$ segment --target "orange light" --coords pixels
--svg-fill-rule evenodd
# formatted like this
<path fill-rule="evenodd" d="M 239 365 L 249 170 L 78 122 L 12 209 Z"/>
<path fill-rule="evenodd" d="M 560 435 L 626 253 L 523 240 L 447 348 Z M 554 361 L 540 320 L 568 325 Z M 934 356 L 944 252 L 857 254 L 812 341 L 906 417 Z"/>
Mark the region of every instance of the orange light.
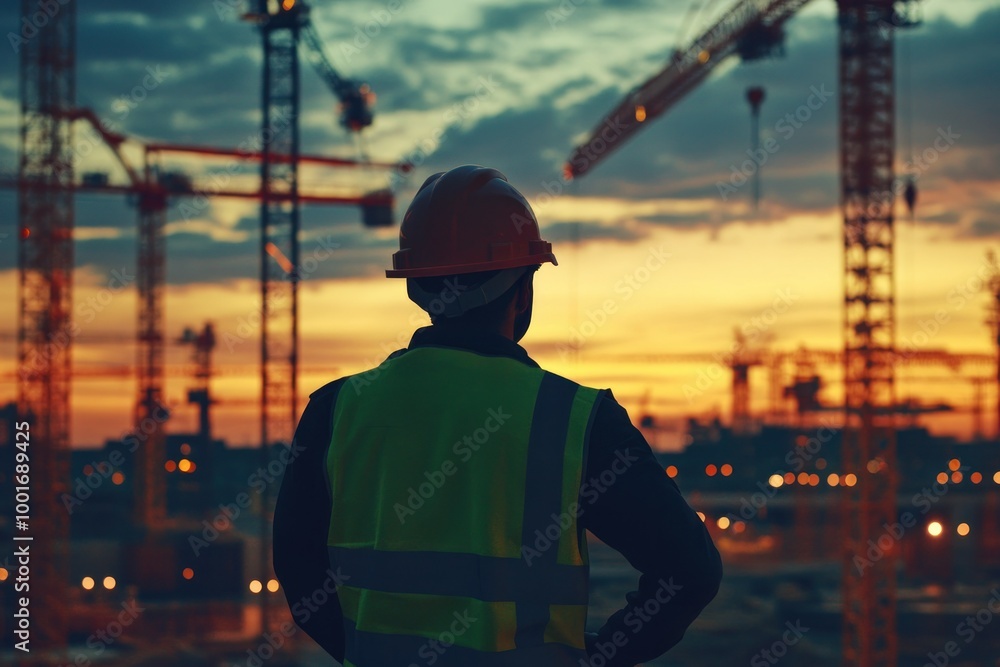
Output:
<path fill-rule="evenodd" d="M 956 527 L 956 531 L 959 536 L 967 536 L 970 532 L 970 528 L 969 524 L 963 522 Z"/>
<path fill-rule="evenodd" d="M 190 464 L 189 472 L 193 473 L 197 468 L 197 466 L 195 462 L 191 461 Z"/>
<path fill-rule="evenodd" d="M 878 460 L 874 459 L 868 461 L 866 467 L 869 473 L 874 474 L 878 472 L 880 468 L 880 464 Z"/>
<path fill-rule="evenodd" d="M 181 459 L 177 464 L 180 471 L 185 473 L 191 471 L 192 464 L 190 460 L 186 459 Z"/>
<path fill-rule="evenodd" d="M 809 474 L 804 472 L 799 472 L 797 480 L 800 485 L 808 485 L 810 478 Z"/>
<path fill-rule="evenodd" d="M 121 485 L 124 481 L 125 477 L 123 473 L 117 470 L 112 476 L 112 480 L 113 484 L 117 485 Z"/>
<path fill-rule="evenodd" d="M 110 590 L 114 589 L 116 585 L 116 580 L 110 576 L 106 576 L 103 580 L 103 585 L 105 589 Z"/>
<path fill-rule="evenodd" d="M 769 485 L 774 488 L 779 488 L 784 484 L 784 480 L 782 476 L 777 474 L 772 474 L 768 480 Z"/>
<path fill-rule="evenodd" d="M 2 567 L 0 567 L 0 582 L 5 581 L 6 581 L 9 575 L 7 569 Z"/>
<path fill-rule="evenodd" d="M 947 472 L 940 472 L 936 477 L 937 483 L 942 484 L 946 484 L 949 478 Z"/>
<path fill-rule="evenodd" d="M 857 478 L 855 474 L 849 472 L 844 478 L 844 484 L 849 487 L 855 486 L 857 482 Z"/>
<path fill-rule="evenodd" d="M 636 121 L 640 123 L 644 121 L 647 117 L 645 107 L 641 105 L 637 105 L 635 109 L 635 117 Z"/>
<path fill-rule="evenodd" d="M 997 471 L 993 476 L 993 480 L 996 484 L 1000 485 L 1000 471 Z"/>
<path fill-rule="evenodd" d="M 722 465 L 720 469 L 722 476 L 727 477 L 732 475 L 733 469 L 731 465 L 727 463 Z"/>
<path fill-rule="evenodd" d="M 706 50 L 702 50 L 698 55 L 699 62 L 703 64 L 707 63 L 710 58 L 710 52 Z"/>
<path fill-rule="evenodd" d="M 194 576 L 194 572 L 192 568 L 189 567 L 182 570 L 182 574 L 183 578 L 187 580 L 191 580 Z"/>
<path fill-rule="evenodd" d="M 704 522 L 706 521 L 706 515 L 703 513 L 699 511 L 697 514 L 703 523 Z"/>
<path fill-rule="evenodd" d="M 961 465 L 959 459 L 951 459 L 948 464 L 949 470 L 953 471 L 957 471 Z"/>
<path fill-rule="evenodd" d="M 814 474 L 809 475 L 809 484 L 812 486 L 818 486 L 820 482 L 820 478 L 819 478 L 818 474 L 812 473 Z"/>
<path fill-rule="evenodd" d="M 189 444 L 187 443 L 183 443 L 180 447 L 180 451 L 182 455 L 186 456 L 190 454 L 191 452 L 191 448 Z"/>
<path fill-rule="evenodd" d="M 81 582 L 81 586 L 86 590 L 92 590 L 95 585 L 95 580 L 91 577 L 88 576 L 83 578 Z"/>
<path fill-rule="evenodd" d="M 250 591 L 255 594 L 260 593 L 263 587 L 260 581 L 255 579 L 250 582 L 249 587 Z"/>
<path fill-rule="evenodd" d="M 981 473 L 977 471 L 970 475 L 970 481 L 974 484 L 978 484 L 982 482 L 983 477 Z"/>
<path fill-rule="evenodd" d="M 717 466 L 714 464 L 708 464 L 705 469 L 706 475 L 710 477 L 715 476 L 717 472 Z"/>
<path fill-rule="evenodd" d="M 30 229 L 27 227 L 23 227 L 21 230 L 21 237 L 22 239 L 26 239 L 30 237 L 31 233 Z"/>
<path fill-rule="evenodd" d="M 784 482 L 789 485 L 794 484 L 796 479 L 795 474 L 791 472 L 787 472 L 784 476 Z"/>
<path fill-rule="evenodd" d="M 267 583 L 267 590 L 271 592 L 277 592 L 279 588 L 279 582 L 274 579 L 270 579 Z"/>
<path fill-rule="evenodd" d="M 283 0 L 282 5 L 283 10 L 288 11 L 292 9 L 295 5 L 296 0 Z"/>
<path fill-rule="evenodd" d="M 937 521 L 932 521 L 927 527 L 927 533 L 933 537 L 939 537 L 943 531 L 943 527 L 941 523 Z"/>
<path fill-rule="evenodd" d="M 739 534 L 745 531 L 746 527 L 745 523 L 742 521 L 737 521 L 733 523 L 732 529 L 735 533 Z"/>
<path fill-rule="evenodd" d="M 720 529 L 724 530 L 728 528 L 731 524 L 731 520 L 727 517 L 723 516 L 717 520 L 717 525 Z"/>
<path fill-rule="evenodd" d="M 274 243 L 269 241 L 265 246 L 265 251 L 274 258 L 279 265 L 285 272 L 290 274 L 293 272 L 294 266 L 292 262 L 287 257 Z"/>
<path fill-rule="evenodd" d="M 174 472 L 177 468 L 176 462 L 172 460 L 167 460 L 164 466 L 166 471 L 170 473 Z"/>
<path fill-rule="evenodd" d="M 93 474 L 94 470 L 92 465 L 88 464 L 86 465 L 85 465 L 83 469 L 83 473 L 85 476 L 89 476 Z"/>
<path fill-rule="evenodd" d="M 816 461 L 816 468 L 819 470 L 823 470 L 826 468 L 827 464 L 826 460 L 822 458 L 821 458 Z"/>
<path fill-rule="evenodd" d="M 839 475 L 835 473 L 830 473 L 827 478 L 827 482 L 829 486 L 834 487 L 839 484 Z"/>
<path fill-rule="evenodd" d="M 954 471 L 951 476 L 951 481 L 954 483 L 960 483 L 963 479 L 963 474 L 959 471 Z"/>
<path fill-rule="evenodd" d="M 808 438 L 804 435 L 798 435 L 795 442 L 797 446 L 805 446 L 808 442 Z"/>
<path fill-rule="evenodd" d="M 678 471 L 677 466 L 671 465 L 666 468 L 666 473 L 669 477 L 673 478 L 677 476 Z"/>

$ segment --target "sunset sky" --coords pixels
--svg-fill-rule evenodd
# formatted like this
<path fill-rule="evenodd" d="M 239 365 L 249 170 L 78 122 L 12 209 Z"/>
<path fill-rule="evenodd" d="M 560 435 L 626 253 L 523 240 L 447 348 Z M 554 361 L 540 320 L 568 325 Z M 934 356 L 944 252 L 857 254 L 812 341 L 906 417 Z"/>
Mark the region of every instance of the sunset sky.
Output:
<path fill-rule="evenodd" d="M 772 349 L 841 348 L 842 241 L 838 197 L 836 26 L 834 0 L 815 0 L 787 25 L 786 58 L 743 65 L 730 61 L 678 105 L 578 182 L 563 183 L 561 169 L 573 146 L 628 91 L 661 68 L 675 45 L 688 2 L 578 0 L 558 15 L 557 0 L 459 3 L 443 0 L 404 0 L 394 14 L 382 3 L 313 0 L 313 19 L 336 66 L 347 76 L 367 80 L 378 95 L 375 124 L 366 132 L 368 152 L 377 160 L 415 159 L 421 164 L 397 189 L 397 220 L 426 176 L 466 162 L 497 167 L 529 197 L 560 262 L 536 273 L 534 325 L 522 343 L 543 366 L 591 386 L 610 387 L 636 419 L 647 391 L 650 409 L 669 425 L 689 415 L 728 417 L 730 377 L 706 363 L 623 363 L 616 355 L 726 352 L 740 326 L 770 334 Z M 982 283 L 985 251 L 1000 246 L 1000 88 L 996 84 L 1000 0 L 924 0 L 924 25 L 897 35 L 897 171 L 917 174 L 919 195 L 915 222 L 898 206 L 897 249 L 898 338 L 904 342 L 927 330 L 925 347 L 991 353 Z M 78 8 L 78 101 L 129 135 L 148 140 L 235 147 L 258 132 L 261 53 L 260 36 L 237 16 L 236 0 L 181 0 L 165 3 L 88 0 Z M 213 358 L 220 370 L 246 369 L 214 380 L 216 434 L 235 444 L 254 444 L 260 430 L 253 402 L 259 394 L 257 334 L 232 342 L 259 309 L 258 208 L 252 201 L 219 199 L 193 214 L 173 206 L 168 227 L 167 331 L 170 339 L 211 319 L 222 340 Z M 354 207 L 305 207 L 302 257 L 329 243 L 337 248 L 301 285 L 301 396 L 331 380 L 375 365 L 428 319 L 406 299 L 404 282 L 384 279 L 397 231 L 364 229 Z M 121 197 L 77 196 L 75 303 L 81 334 L 73 356 L 78 368 L 134 362 L 135 285 L 118 291 L 89 322 L 84 317 L 87 300 L 105 293 L 113 271 L 135 273 L 137 216 Z M 135 395 L 134 380 L 78 380 L 74 388 L 72 440 L 76 446 L 94 446 L 127 430 Z M 16 195 L 0 190 L 0 360 L 0 403 L 13 399 L 17 300 Z M 335 99 L 303 61 L 302 151 L 353 158 L 356 148 L 336 123 Z M 935 431 L 967 435 L 972 383 L 927 381 L 951 370 L 900 369 L 900 396 L 953 404 L 962 411 L 923 419 Z M 779 148 L 763 166 L 761 208 L 751 209 L 749 183 L 721 198 L 720 187 L 748 156 L 751 119 L 743 91 L 754 84 L 768 91 L 761 113 L 762 137 L 776 139 Z M 17 57 L 10 49 L 0 60 L 0 173 L 17 173 L 19 115 Z M 303 169 L 303 189 L 355 190 L 384 183 L 384 173 L 349 174 Z M 125 177 L 80 124 L 78 172 L 109 171 L 114 182 Z M 188 379 L 170 378 L 167 399 L 177 406 L 171 431 L 194 429 L 196 411 L 183 403 Z M 814 89 L 834 92 L 790 136 L 778 122 L 807 102 Z M 226 161 L 170 162 L 203 182 Z M 0 15 L 5 34 L 20 29 L 16 3 L 4 3 Z M 754 408 L 767 406 L 766 372 L 754 370 Z M 841 400 L 837 369 L 825 369 L 827 403 Z M 692 40 L 731 0 L 698 17 L 685 36 Z M 173 345 L 167 361 L 186 364 L 190 350 Z M 908 168 L 911 156 L 925 153 L 934 159 Z M 700 373 L 715 377 L 693 395 Z M 159 76 L 155 86 L 141 89 L 151 70 Z M 99 337 L 121 337 L 121 343 L 86 342 Z M 777 301 L 788 306 L 775 318 L 769 311 Z M 990 368 L 969 368 L 967 373 L 990 377 Z M 944 312 L 937 330 L 927 323 Z M 242 178 L 253 188 L 252 168 Z"/>

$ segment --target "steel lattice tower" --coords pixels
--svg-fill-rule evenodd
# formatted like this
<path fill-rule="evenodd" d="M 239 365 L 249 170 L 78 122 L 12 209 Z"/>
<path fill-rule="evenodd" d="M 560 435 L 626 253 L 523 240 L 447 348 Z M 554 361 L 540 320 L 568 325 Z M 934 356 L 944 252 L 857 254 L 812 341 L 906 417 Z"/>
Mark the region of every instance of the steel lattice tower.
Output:
<path fill-rule="evenodd" d="M 69 537 L 68 514 L 59 497 L 69 489 L 69 415 L 72 341 L 76 332 L 71 321 L 73 254 L 73 145 L 72 122 L 66 113 L 75 106 L 76 2 L 44 3 L 37 0 L 21 0 L 22 24 L 34 26 L 38 32 L 20 44 L 20 85 L 21 107 L 18 220 L 19 242 L 18 400 L 21 417 L 30 423 L 31 483 L 32 512 L 28 531 L 32 565 L 31 596 L 33 630 L 40 649 L 63 650 L 66 641 L 65 602 L 68 573 L 67 544 Z"/>
<path fill-rule="evenodd" d="M 299 158 L 299 80 L 298 43 L 300 16 L 298 12 L 290 11 L 274 15 L 261 25 L 264 42 L 263 112 L 262 141 L 261 265 L 262 327 L 261 359 L 262 363 L 261 438 L 265 445 L 278 442 L 290 443 L 296 417 L 297 361 L 297 292 L 299 253 L 298 233 L 299 229 L 298 167 Z M 277 160 L 272 159 L 277 154 L 290 157 Z"/>
<path fill-rule="evenodd" d="M 298 187 L 300 78 L 298 54 L 299 35 L 305 17 L 303 6 L 288 2 L 276 14 L 268 14 L 267 0 L 260 0 L 260 11 L 264 53 L 262 97 L 261 166 L 261 291 L 262 305 L 261 358 L 262 385 L 261 398 L 261 465 L 267 467 L 270 444 L 291 444 L 297 411 L 299 216 L 299 192 Z M 261 551 L 262 583 L 273 577 L 270 561 L 270 490 L 265 488 L 261 511 Z M 266 593 L 261 596 L 262 630 L 269 626 L 269 606 Z M 287 156 L 276 161 L 275 155 Z"/>
<path fill-rule="evenodd" d="M 867 552 L 869 539 L 877 541 L 887 525 L 897 521 L 896 498 L 897 479 L 895 426 L 892 411 L 895 404 L 894 379 L 895 313 L 893 265 L 894 141 L 893 0 L 839 0 L 839 50 L 841 179 L 841 203 L 844 219 L 844 320 L 845 426 L 843 436 L 843 473 L 857 475 L 857 485 L 844 489 L 843 596 L 843 664 L 853 667 L 895 667 L 897 658 L 896 611 L 895 606 L 897 545 L 869 564 L 856 561 Z"/>
<path fill-rule="evenodd" d="M 138 197 L 139 221 L 137 259 L 138 326 L 137 331 L 137 358 L 138 392 L 135 417 L 135 435 L 142 440 L 137 457 L 137 474 L 135 512 L 136 523 L 150 530 L 161 526 L 166 517 L 166 488 L 163 466 L 165 455 L 166 432 L 165 423 L 168 413 L 164 403 L 164 342 L 163 326 L 165 271 L 165 248 L 164 227 L 166 222 L 167 200 L 166 193 L 157 183 L 157 173 L 150 163 L 150 156 L 147 151 L 144 174 L 145 186 Z M 145 428 L 148 423 L 153 430 Z"/>

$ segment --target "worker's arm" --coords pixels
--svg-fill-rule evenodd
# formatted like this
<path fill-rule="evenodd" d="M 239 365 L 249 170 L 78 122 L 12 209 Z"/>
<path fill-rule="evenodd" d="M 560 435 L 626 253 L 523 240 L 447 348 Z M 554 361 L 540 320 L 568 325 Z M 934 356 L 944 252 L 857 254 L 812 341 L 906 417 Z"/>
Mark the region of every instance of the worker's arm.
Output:
<path fill-rule="evenodd" d="M 276 505 L 273 526 L 273 558 L 274 570 L 283 590 L 295 623 L 338 661 L 343 662 L 345 646 L 340 605 L 336 592 L 338 581 L 337 573 L 329 571 L 327 538 L 331 513 L 331 505 L 324 472 L 326 451 L 330 441 L 332 407 L 339 384 L 333 383 L 313 393 L 295 432 L 292 450 L 293 455 L 285 471 Z"/>
<path fill-rule="evenodd" d="M 659 464 L 641 433 L 631 423 L 626 412 L 608 392 L 599 406 L 593 425 L 584 485 L 581 490 L 581 524 L 604 542 L 621 553 L 641 574 L 637 590 L 626 595 L 627 604 L 608 619 L 596 636 L 588 635 L 588 651 L 591 656 L 602 655 L 608 667 L 630 666 L 660 656 L 680 641 L 688 627 L 717 593 L 722 575 L 721 559 L 703 523 Z"/>

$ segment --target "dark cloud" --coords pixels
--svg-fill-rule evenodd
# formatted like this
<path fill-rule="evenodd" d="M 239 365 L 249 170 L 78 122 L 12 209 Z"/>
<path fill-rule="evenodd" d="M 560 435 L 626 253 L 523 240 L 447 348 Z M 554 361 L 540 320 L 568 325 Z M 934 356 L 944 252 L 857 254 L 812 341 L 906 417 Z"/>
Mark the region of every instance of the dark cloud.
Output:
<path fill-rule="evenodd" d="M 967 228 L 962 230 L 962 236 L 975 238 L 992 237 L 1000 234 L 1000 203 L 993 202 L 979 204 L 974 211 L 968 212 L 962 217 L 967 217 L 971 220 Z"/>
<path fill-rule="evenodd" d="M 640 230 L 622 225 L 604 225 L 597 223 L 576 221 L 578 222 L 560 222 L 542 226 L 542 234 L 545 239 L 553 243 L 568 242 L 582 242 L 598 240 L 603 241 L 620 241 L 624 242 L 633 241 L 643 238 L 647 235 Z"/>
<path fill-rule="evenodd" d="M 402 187 L 400 210 L 427 174 L 465 163 L 495 165 L 536 202 L 544 195 L 621 197 L 626 199 L 719 198 L 719 188 L 748 158 L 750 123 L 746 86 L 765 85 L 768 94 L 760 115 L 764 137 L 779 141 L 761 172 L 764 199 L 779 210 L 827 210 L 838 205 L 837 98 L 829 98 L 790 136 L 777 125 L 789 114 L 795 114 L 816 90 L 837 90 L 836 20 L 812 15 L 789 22 L 786 58 L 724 68 L 576 184 L 561 181 L 562 162 L 570 153 L 573 138 L 592 129 L 628 89 L 661 67 L 660 56 L 644 54 L 608 73 L 577 62 L 562 37 L 592 27 L 604 13 L 625 11 L 632 17 L 659 6 L 652 0 L 584 3 L 554 32 L 545 15 L 557 2 L 487 5 L 480 10 L 480 26 L 431 30 L 416 14 L 399 14 L 358 56 L 344 63 L 346 75 L 370 81 L 379 95 L 378 114 L 440 109 L 442 116 L 476 89 L 478 72 L 496 71 L 504 111 L 488 116 L 485 104 L 449 127 L 439 145 Z M 129 134 L 177 142 L 233 147 L 258 133 L 261 74 L 260 34 L 237 17 L 231 1 L 180 0 L 166 4 L 95 0 L 79 10 L 78 100 Z M 1000 8 L 991 8 L 965 27 L 940 19 L 898 36 L 898 143 L 900 159 L 932 147 L 941 130 L 951 128 L 959 139 L 919 173 L 921 192 L 940 192 L 959 182 L 990 182 L 1000 175 L 1000 128 L 994 118 L 1000 90 L 990 84 L 1000 23 Z M 251 277 L 257 275 L 257 218 L 248 216 L 235 229 L 249 234 L 245 242 L 214 240 L 205 233 L 186 231 L 170 235 L 170 281 L 179 283 Z M 335 261 L 323 263 L 316 276 L 373 274 L 383 267 L 395 241 L 361 228 L 355 207 L 310 208 L 302 216 L 308 235 L 332 234 L 344 244 Z M 78 197 L 77 226 L 121 229 L 121 238 L 80 241 L 76 263 L 105 271 L 135 257 L 135 212 L 122 198 Z M 610 221 L 548 224 L 545 234 L 564 242 L 575 237 L 626 242 L 641 237 L 644 224 L 684 228 L 723 224 L 740 216 L 750 187 L 742 184 L 707 220 L 670 214 L 643 217 L 622 227 Z M 337 124 L 335 100 L 303 58 L 303 150 L 352 156 L 354 148 Z M 373 10 L 361 1 L 318 5 L 314 12 L 335 62 Z M 973 203 L 971 209 L 921 219 L 976 237 L 1000 234 L 1000 212 L 987 203 Z M 0 59 L 0 98 L 15 105 L 18 93 L 17 57 Z M 567 74 L 541 94 L 531 85 L 534 75 L 554 70 Z M 17 2 L 0 5 L 0 24 L 17 31 L 20 20 Z M 168 73 L 155 88 L 141 91 L 142 101 L 129 98 L 156 67 Z M 0 218 L 16 220 L 16 197 L 0 192 Z M 16 265 L 15 243 L 0 246 L 0 269 Z M 0 149 L 0 169 L 16 167 L 16 154 L 7 146 Z M 135 103 L 122 108 L 122 96 Z"/>

